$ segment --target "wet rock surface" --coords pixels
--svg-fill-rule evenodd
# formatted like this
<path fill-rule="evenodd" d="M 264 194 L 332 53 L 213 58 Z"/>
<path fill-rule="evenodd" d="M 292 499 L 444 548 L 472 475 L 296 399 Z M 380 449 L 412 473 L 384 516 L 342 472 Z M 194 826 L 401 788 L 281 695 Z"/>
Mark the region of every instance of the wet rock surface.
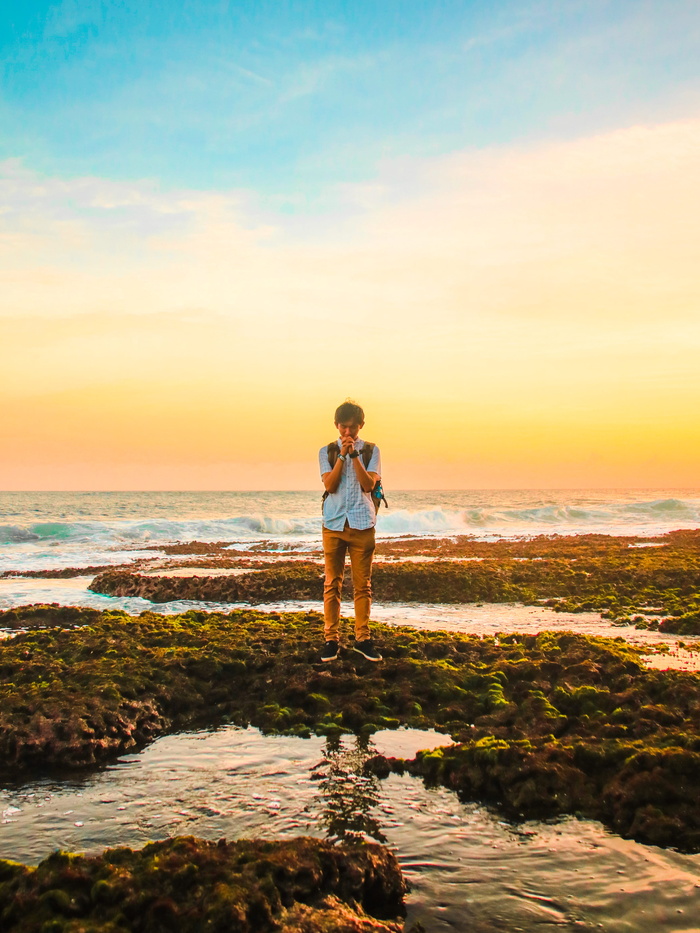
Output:
<path fill-rule="evenodd" d="M 621 641 L 561 632 L 484 638 L 375 625 L 374 636 L 385 661 L 375 666 L 347 648 L 331 666 L 318 661 L 323 622 L 319 614 L 236 611 L 229 614 L 191 611 L 178 616 L 73 610 L 87 613 L 88 624 L 64 629 L 58 612 L 53 627 L 19 634 L 0 644 L 0 766 L 7 777 L 59 767 L 84 767 L 101 763 L 171 730 L 224 720 L 255 725 L 267 733 L 310 734 L 368 733 L 401 725 L 437 729 L 451 736 L 456 746 L 418 756 L 411 763 L 375 761 L 377 773 L 406 768 L 455 790 L 465 799 L 493 802 L 515 817 L 537 817 L 573 813 L 598 818 L 625 837 L 700 852 L 700 685 L 697 674 L 645 669 L 639 662 L 640 650 Z M 51 625 L 50 607 L 44 607 L 46 626 Z"/>
<path fill-rule="evenodd" d="M 66 579 L 96 574 L 114 569 L 113 565 L 103 565 L 95 566 L 92 565 L 88 566 L 81 566 L 43 570 L 11 570 L 0 572 L 0 579 L 26 578 L 31 579 Z M 147 563 L 142 561 L 141 564 Z"/>
<path fill-rule="evenodd" d="M 542 536 L 526 541 L 509 540 L 486 542 L 469 538 L 436 540 L 397 539 L 380 542 L 373 574 L 374 598 L 384 601 L 447 603 L 480 602 L 539 602 L 564 611 L 602 611 L 620 623 L 651 626 L 646 617 L 650 606 L 664 621 L 650 624 L 664 631 L 700 635 L 700 531 L 682 531 L 651 539 L 590 535 L 563 537 Z M 289 599 L 321 600 L 324 570 L 319 562 L 282 559 L 270 565 L 248 558 L 250 572 L 235 576 L 147 576 L 123 568 L 98 574 L 89 587 L 95 592 L 116 596 L 139 596 L 157 603 L 185 599 L 224 602 L 248 602 L 252 604 Z M 208 567 L 216 567 L 216 553 L 209 552 Z M 220 555 L 222 566 L 232 566 L 230 551 L 227 558 Z M 635 623 L 631 616 L 641 611 L 645 615 Z M 245 560 L 239 556 L 235 565 L 245 569 Z M 411 557 L 431 560 L 406 560 Z"/>
<path fill-rule="evenodd" d="M 34 868 L 0 860 L 0 925 L 6 933 L 60 932 L 167 931 L 171 933 L 199 933 L 203 930 L 225 933 L 311 933 L 318 930 L 340 933 L 399 933 L 403 927 L 405 885 L 395 856 L 380 845 L 339 846 L 303 837 L 290 841 L 221 841 L 214 843 L 191 837 L 178 837 L 137 849 L 114 848 L 92 858 L 57 851 Z"/>
<path fill-rule="evenodd" d="M 27 629 L 52 627 L 67 628 L 78 625 L 86 625 L 101 618 L 102 614 L 99 610 L 57 605 L 59 604 L 37 604 L 0 611 L 0 629 Z"/>
<path fill-rule="evenodd" d="M 406 772 L 423 777 L 428 784 L 441 784 L 454 790 L 465 800 L 478 800 L 497 804 L 510 818 L 552 818 L 568 813 L 599 820 L 621 836 L 650 844 L 692 852 L 700 851 L 700 824 L 696 803 L 700 789 L 698 774 L 700 755 L 697 751 L 676 747 L 648 748 L 641 744 L 609 739 L 600 743 L 535 740 L 508 740 L 486 737 L 480 740 L 420 754 L 413 760 L 389 759 L 378 756 L 367 763 L 367 769 L 380 777 Z"/>
<path fill-rule="evenodd" d="M 253 604 L 282 599 L 306 599 L 321 600 L 323 591 L 323 573 L 319 565 L 305 563 L 282 567 L 272 566 L 235 576 L 202 576 L 180 577 L 151 575 L 147 576 L 127 571 L 111 571 L 100 574 L 92 581 L 89 588 L 94 592 L 114 596 L 137 596 L 158 603 L 186 599 L 216 602 L 248 602 Z"/>

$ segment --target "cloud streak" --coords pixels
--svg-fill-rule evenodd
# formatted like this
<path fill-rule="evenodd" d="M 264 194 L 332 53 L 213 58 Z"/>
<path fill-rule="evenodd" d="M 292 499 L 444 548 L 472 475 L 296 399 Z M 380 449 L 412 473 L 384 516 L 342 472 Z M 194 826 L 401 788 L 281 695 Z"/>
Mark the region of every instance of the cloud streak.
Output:
<path fill-rule="evenodd" d="M 28 281 L 39 269 L 52 270 L 61 281 L 61 291 L 47 294 L 45 307 L 15 295 L 9 306 L 19 313 L 49 314 L 66 306 L 66 279 L 96 269 L 120 277 L 129 286 L 153 282 L 156 301 L 147 307 L 115 300 L 113 309 L 161 312 L 184 306 L 208 307 L 214 313 L 234 311 L 231 295 L 244 293 L 251 311 L 284 314 L 284 307 L 301 309 L 301 298 L 309 312 L 332 318 L 331 302 L 360 315 L 372 292 L 378 309 L 391 314 L 392 295 L 406 310 L 416 304 L 445 321 L 492 314 L 541 319 L 567 314 L 626 321 L 653 320 L 660 313 L 682 318 L 698 306 L 695 245 L 700 235 L 700 121 L 689 120 L 661 126 L 637 127 L 587 139 L 520 149 L 489 149 L 455 154 L 448 158 L 388 164 L 371 186 L 341 186 L 335 206 L 330 199 L 324 212 L 290 221 L 258 208 L 251 193 L 160 189 L 154 182 L 127 183 L 95 178 L 63 179 L 40 177 L 15 162 L 4 163 L 0 185 L 0 235 L 6 252 L 5 271 L 25 269 Z M 163 281 L 177 281 L 177 300 Z M 95 295 L 86 295 L 82 306 L 88 311 Z"/>

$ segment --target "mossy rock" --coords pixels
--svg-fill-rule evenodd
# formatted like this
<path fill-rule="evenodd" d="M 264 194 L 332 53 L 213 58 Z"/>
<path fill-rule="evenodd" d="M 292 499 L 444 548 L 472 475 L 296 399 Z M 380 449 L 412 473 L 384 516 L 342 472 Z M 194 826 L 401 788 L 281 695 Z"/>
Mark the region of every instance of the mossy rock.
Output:
<path fill-rule="evenodd" d="M 90 625 L 64 630 L 55 627 L 20 633 L 0 643 L 0 767 L 8 778 L 60 768 L 93 767 L 171 731 L 226 722 L 256 726 L 273 734 L 309 735 L 370 734 L 377 729 L 408 725 L 438 729 L 460 741 L 464 754 L 448 756 L 450 766 L 429 775 L 466 795 L 516 809 L 538 811 L 530 786 L 518 788 L 524 774 L 542 778 L 542 813 L 586 812 L 629 834 L 651 825 L 648 818 L 635 821 L 635 806 L 622 794 L 613 806 L 611 790 L 631 755 L 654 754 L 660 787 L 670 786 L 683 761 L 664 754 L 671 747 L 690 757 L 700 749 L 700 711 L 697 675 L 645 669 L 639 661 L 640 650 L 620 639 L 594 638 L 568 632 L 502 635 L 499 643 L 474 636 L 424 632 L 419 640 L 413 630 L 375 624 L 373 634 L 385 661 L 369 667 L 348 651 L 329 668 L 307 646 L 321 641 L 322 618 L 304 613 L 263 613 L 250 610 L 166 617 L 149 611 L 136 617 L 106 613 L 90 618 Z M 694 799 L 689 791 L 680 803 L 663 792 L 660 802 L 647 793 L 646 804 L 660 807 L 665 819 L 682 819 L 688 828 L 673 844 L 688 847 L 700 819 L 700 788 Z M 411 643 L 409 658 L 393 649 Z M 683 785 L 693 789 L 693 777 L 684 777 Z M 293 624 L 295 637 L 284 637 Z"/>
<path fill-rule="evenodd" d="M 241 933 L 270 933 L 281 930 L 364 930 L 379 933 L 399 933 L 403 927 L 405 885 L 395 856 L 379 844 L 340 845 L 304 838 L 278 842 L 268 841 L 209 842 L 191 837 L 178 837 L 133 851 L 127 848 L 108 850 L 96 857 L 52 855 L 35 868 L 0 861 L 0 911 L 3 933 L 57 930 L 111 933 L 122 931 L 166 930 L 170 933 L 197 933 L 202 930 L 235 930 Z"/>
<path fill-rule="evenodd" d="M 451 551 L 482 558 L 478 561 L 459 562 L 439 559 L 429 562 L 376 563 L 373 573 L 374 597 L 386 601 L 412 601 L 437 603 L 518 601 L 533 604 L 544 602 L 555 610 L 568 612 L 601 611 L 609 617 L 629 615 L 647 605 L 659 606 L 676 615 L 700 611 L 700 532 L 671 533 L 655 540 L 661 547 L 647 548 L 629 547 L 636 539 L 599 535 L 588 535 L 565 538 L 542 537 L 520 542 L 441 541 L 419 543 L 418 549 L 432 549 L 438 558 L 451 556 Z M 276 566 L 264 565 L 252 572 L 238 576 L 174 577 L 144 575 L 120 569 L 99 574 L 90 585 L 94 591 L 119 596 L 140 596 L 156 602 L 185 599 L 259 603 L 264 601 L 290 599 L 322 599 L 322 566 L 316 562 L 279 562 Z M 429 657 L 442 657 L 449 648 L 449 636 L 431 644 Z M 386 552 L 409 547 L 399 542 L 382 542 L 380 549 Z M 410 654 L 410 642 L 394 646 L 396 658 Z M 690 633 L 693 622 L 687 619 L 683 631 Z"/>

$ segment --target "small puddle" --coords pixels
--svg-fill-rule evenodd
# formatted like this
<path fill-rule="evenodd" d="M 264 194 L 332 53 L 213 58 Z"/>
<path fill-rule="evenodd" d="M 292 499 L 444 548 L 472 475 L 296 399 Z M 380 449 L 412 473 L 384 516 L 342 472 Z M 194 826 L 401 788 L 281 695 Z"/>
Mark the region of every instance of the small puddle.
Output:
<path fill-rule="evenodd" d="M 649 668 L 660 670 L 679 670 L 694 673 L 700 672 L 700 652 L 696 650 L 688 650 L 676 644 L 669 647 L 669 651 L 659 650 L 639 658 Z"/>

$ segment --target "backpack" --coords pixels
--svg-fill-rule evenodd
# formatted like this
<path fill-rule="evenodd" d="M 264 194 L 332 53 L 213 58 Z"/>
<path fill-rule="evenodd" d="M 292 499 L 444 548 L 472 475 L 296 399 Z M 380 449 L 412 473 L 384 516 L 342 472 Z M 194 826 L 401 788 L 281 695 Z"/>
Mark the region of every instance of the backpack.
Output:
<path fill-rule="evenodd" d="M 377 480 L 371 492 L 371 497 L 376 513 L 378 512 L 382 501 L 388 509 L 388 503 L 384 495 L 381 480 Z M 370 462 L 376 445 L 366 441 L 360 453 L 366 470 Z M 327 456 L 332 470 L 339 455 L 339 450 L 337 442 L 333 441 L 327 445 Z M 322 500 L 322 506 L 329 494 L 327 490 L 323 493 Z"/>

